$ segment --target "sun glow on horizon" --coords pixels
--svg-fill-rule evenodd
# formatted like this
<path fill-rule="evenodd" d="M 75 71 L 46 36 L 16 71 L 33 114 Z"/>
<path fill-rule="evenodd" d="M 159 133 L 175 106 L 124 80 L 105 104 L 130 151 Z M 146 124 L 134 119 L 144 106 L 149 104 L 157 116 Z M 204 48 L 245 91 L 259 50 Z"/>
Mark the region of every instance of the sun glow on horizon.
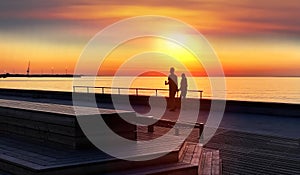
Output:
<path fill-rule="evenodd" d="M 164 74 L 168 74 L 169 68 L 172 67 L 176 67 L 178 71 L 189 70 L 194 75 L 204 75 L 205 72 L 201 64 L 195 56 L 195 55 L 185 48 L 179 44 L 169 40 L 163 38 L 153 37 L 143 37 L 126 42 L 114 49 L 105 59 L 99 70 L 98 75 L 107 75 L 114 72 L 129 61 L 130 65 L 126 68 L 129 75 L 134 72 L 138 71 L 140 69 L 150 70 L 160 72 Z M 135 47 L 142 43 L 143 43 L 143 48 Z M 194 73 L 197 72 L 197 74 Z"/>

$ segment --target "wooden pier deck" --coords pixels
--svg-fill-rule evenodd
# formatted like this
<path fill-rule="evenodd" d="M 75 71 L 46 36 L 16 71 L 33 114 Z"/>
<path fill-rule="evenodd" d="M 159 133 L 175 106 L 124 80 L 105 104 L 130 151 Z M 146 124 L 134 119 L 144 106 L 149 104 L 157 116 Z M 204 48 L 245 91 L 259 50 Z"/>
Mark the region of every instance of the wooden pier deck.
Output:
<path fill-rule="evenodd" d="M 220 154 L 222 159 L 223 169 L 223 174 L 246 174 L 244 175 L 257 174 L 271 175 L 278 174 L 287 174 L 291 175 L 300 174 L 300 143 L 299 139 L 284 138 L 280 137 L 265 135 L 247 133 L 243 132 L 224 130 L 220 130 L 218 134 L 213 137 L 208 144 L 204 145 L 207 147 L 220 150 Z"/>
<path fill-rule="evenodd" d="M 220 158 L 222 162 L 221 169 L 223 175 L 251 175 L 255 174 L 262 175 L 291 175 L 300 174 L 300 134 L 298 139 L 281 137 L 243 132 L 224 129 L 219 129 L 215 135 L 204 147 L 205 152 L 211 149 L 218 150 Z M 198 130 L 194 129 L 186 141 L 197 143 L 198 141 Z M 161 127 L 156 127 L 155 131 L 159 133 L 166 133 L 168 129 Z"/>
<path fill-rule="evenodd" d="M 137 132 L 137 127 L 120 120 L 115 110 L 100 109 L 102 116 L 108 125 L 113 123 L 112 128 L 122 136 L 125 127 L 127 135 L 130 132 L 137 144 L 125 149 L 120 149 L 119 145 L 111 145 L 111 147 L 116 147 L 115 151 L 119 151 L 120 155 L 124 155 L 124 151 L 130 152 L 130 159 L 146 157 L 157 155 L 165 155 L 155 159 L 144 161 L 129 161 L 116 158 L 109 155 L 92 146 L 82 148 L 77 145 L 79 136 L 80 140 L 85 137 L 78 125 L 74 111 L 73 106 L 54 104 L 0 99 L 0 170 L 16 175 L 38 175 L 36 174 L 50 175 L 61 174 L 66 175 L 101 174 L 118 172 L 123 174 L 127 171 L 141 172 L 137 174 L 154 174 L 168 172 L 172 172 L 177 174 L 185 172 L 196 175 L 198 170 L 198 164 L 189 162 L 179 161 L 184 149 L 181 136 L 169 135 L 164 136 L 164 141 L 158 144 L 140 145 L 138 142 L 160 137 L 159 132 L 152 133 L 144 132 L 141 130 Z M 95 110 L 88 107 L 79 107 L 83 117 L 89 117 L 95 115 Z M 121 111 L 117 111 L 129 117 L 136 117 L 135 112 Z M 176 149 L 170 150 L 169 145 L 174 145 Z M 122 130 L 114 126 L 123 127 Z M 194 154 L 199 154 L 202 152 L 197 152 Z"/>
<path fill-rule="evenodd" d="M 222 174 L 239 174 L 243 175 L 260 174 L 292 174 L 290 175 L 300 174 L 300 167 L 299 169 L 300 161 L 300 134 L 298 138 L 289 138 L 243 132 L 223 129 L 219 129 L 215 136 L 205 145 L 203 150 L 208 149 L 215 149 L 219 150 L 220 158 L 222 161 Z M 157 137 L 157 135 L 164 134 L 169 128 L 158 127 L 156 125 L 152 137 Z M 187 140 L 193 142 L 198 142 L 198 129 L 195 129 Z M 141 134 L 150 135 L 146 131 L 146 127 L 138 128 L 138 139 Z M 0 172 L 1 175 L 12 175 L 4 171 Z M 23 150 L 22 143 L 17 144 L 21 150 Z M 5 128 L 5 125 L 0 126 Z M 4 169 L 1 166 L 0 169 Z"/>
<path fill-rule="evenodd" d="M 136 162 L 121 160 L 110 156 L 97 149 L 71 150 L 64 148 L 55 148 L 44 145 L 40 145 L 20 139 L 12 139 L 4 135 L 0 135 L 0 169 L 9 171 L 13 174 L 31 174 L 33 175 L 37 173 L 46 174 L 82 175 L 84 174 L 103 173 L 111 172 L 116 170 L 123 171 L 140 167 L 177 163 L 179 151 L 181 147 L 179 147 L 172 151 L 163 148 L 167 146 L 163 143 L 158 147 L 152 145 L 147 148 L 144 147 L 140 148 L 136 148 L 136 155 L 131 155 L 133 159 L 136 156 L 149 156 L 149 155 L 167 152 L 167 155 L 157 159 L 148 161 Z M 170 137 L 165 144 L 169 145 L 177 141 Z"/>

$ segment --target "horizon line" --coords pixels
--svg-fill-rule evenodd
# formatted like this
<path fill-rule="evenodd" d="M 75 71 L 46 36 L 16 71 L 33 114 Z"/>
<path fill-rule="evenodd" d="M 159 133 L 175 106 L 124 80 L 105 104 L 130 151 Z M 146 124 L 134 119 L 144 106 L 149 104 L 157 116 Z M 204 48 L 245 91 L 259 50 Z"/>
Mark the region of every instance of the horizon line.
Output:
<path fill-rule="evenodd" d="M 210 76 L 204 75 L 186 76 L 189 77 L 300 77 L 300 75 L 227 75 L 225 74 L 224 76 L 216 75 Z M 110 75 L 100 75 L 82 74 L 77 74 L 67 73 L 69 74 L 63 73 L 53 73 L 55 74 L 49 73 L 42 73 L 44 74 L 38 73 L 32 73 L 29 75 L 69 75 L 78 76 L 76 75 L 85 76 L 89 76 L 106 77 L 111 77 L 116 76 L 112 74 Z M 163 77 L 168 76 L 168 74 L 166 75 L 138 75 L 141 77 Z M 0 74 L 1 75 L 28 75 L 24 73 L 2 73 L 4 74 Z M 135 76 L 137 75 L 117 75 L 120 77 L 130 77 Z M 180 76 L 179 74 L 178 76 Z"/>

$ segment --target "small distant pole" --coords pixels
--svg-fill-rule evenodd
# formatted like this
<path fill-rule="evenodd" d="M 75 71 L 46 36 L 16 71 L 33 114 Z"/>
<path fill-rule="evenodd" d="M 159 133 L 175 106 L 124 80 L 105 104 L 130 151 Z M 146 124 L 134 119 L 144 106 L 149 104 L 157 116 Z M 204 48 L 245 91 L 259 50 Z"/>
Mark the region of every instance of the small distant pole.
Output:
<path fill-rule="evenodd" d="M 54 73 L 54 67 L 51 67 L 52 76 Z"/>
<path fill-rule="evenodd" d="M 27 76 L 29 76 L 30 72 L 30 61 L 29 61 L 27 70 L 26 73 L 27 71 Z"/>
<path fill-rule="evenodd" d="M 68 67 L 65 67 L 65 72 L 67 76 L 68 73 Z"/>

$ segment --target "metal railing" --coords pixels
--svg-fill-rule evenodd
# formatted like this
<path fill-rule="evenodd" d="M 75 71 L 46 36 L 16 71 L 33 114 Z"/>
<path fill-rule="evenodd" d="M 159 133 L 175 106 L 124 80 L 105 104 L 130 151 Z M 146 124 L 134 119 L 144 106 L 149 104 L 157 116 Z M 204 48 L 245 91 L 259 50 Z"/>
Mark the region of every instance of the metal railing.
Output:
<path fill-rule="evenodd" d="M 86 92 L 89 93 L 91 92 L 90 89 L 101 89 L 101 93 L 104 94 L 106 93 L 105 89 L 115 90 L 113 89 L 118 90 L 118 94 L 120 95 L 121 94 L 121 90 L 134 90 L 136 96 L 139 96 L 139 91 L 155 91 L 155 95 L 158 96 L 158 92 L 161 91 L 169 91 L 169 89 L 151 88 L 133 88 L 115 87 L 104 87 L 86 86 L 73 86 L 73 92 L 76 92 L 76 89 L 80 88 L 81 89 L 86 89 Z M 201 90 L 187 90 L 187 92 L 190 92 L 199 93 L 199 98 L 202 99 L 203 95 L 203 91 Z M 177 93 L 177 98 L 179 95 L 177 91 Z"/>

